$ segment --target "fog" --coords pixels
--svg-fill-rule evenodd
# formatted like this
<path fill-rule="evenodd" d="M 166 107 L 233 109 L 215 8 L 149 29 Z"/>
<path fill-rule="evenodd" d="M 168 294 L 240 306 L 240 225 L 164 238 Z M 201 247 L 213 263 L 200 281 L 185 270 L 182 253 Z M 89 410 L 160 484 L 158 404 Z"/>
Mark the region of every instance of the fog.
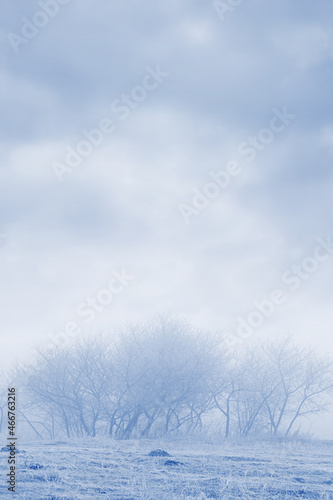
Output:
<path fill-rule="evenodd" d="M 1 368 L 11 374 L 18 362 L 31 367 L 37 348 L 97 335 L 101 330 L 113 339 L 117 332 L 166 310 L 174 312 L 198 330 L 213 332 L 233 349 L 235 359 L 258 342 L 281 341 L 290 335 L 300 349 L 315 349 L 318 355 L 333 356 L 331 293 L 333 244 L 332 239 L 332 173 L 333 135 L 330 72 L 333 53 L 332 5 L 322 2 L 315 10 L 311 1 L 239 2 L 238 7 L 226 2 L 118 2 L 78 0 L 57 2 L 47 9 L 45 0 L 7 2 L 1 20 L 1 65 L 2 111 L 1 115 L 0 226 Z M 307 427 L 317 436 L 333 439 L 331 414 L 315 417 Z"/>

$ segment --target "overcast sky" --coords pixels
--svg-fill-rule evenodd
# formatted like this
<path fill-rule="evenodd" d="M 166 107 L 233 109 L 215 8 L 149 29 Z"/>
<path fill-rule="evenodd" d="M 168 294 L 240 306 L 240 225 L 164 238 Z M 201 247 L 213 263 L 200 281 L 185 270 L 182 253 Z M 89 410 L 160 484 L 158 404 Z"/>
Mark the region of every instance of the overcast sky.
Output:
<path fill-rule="evenodd" d="M 1 28 L 1 164 L 0 231 L 1 361 L 4 368 L 31 356 L 35 345 L 68 328 L 79 331 L 116 328 L 166 309 L 176 311 L 197 326 L 237 334 L 237 325 L 256 309 L 256 305 L 280 289 L 281 303 L 246 340 L 290 333 L 305 344 L 310 342 L 333 356 L 332 303 L 333 255 L 317 242 L 332 237 L 332 173 L 333 137 L 332 106 L 333 47 L 332 2 L 303 0 L 243 0 L 238 7 L 215 8 L 212 1 L 143 0 L 126 2 L 81 0 L 56 1 L 4 1 Z M 96 136 L 87 156 L 73 168 L 65 163 L 68 152 L 76 149 L 87 133 L 104 123 L 109 132 Z M 113 282 L 112 302 L 102 307 L 89 305 L 86 301 L 97 296 L 108 302 L 105 288 Z M 232 169 L 228 184 L 207 187 L 215 174 Z M 297 282 L 295 265 L 309 269 Z M 206 201 L 197 194 L 205 190 L 216 196 Z M 117 280 L 117 272 L 128 277 L 128 283 Z"/>

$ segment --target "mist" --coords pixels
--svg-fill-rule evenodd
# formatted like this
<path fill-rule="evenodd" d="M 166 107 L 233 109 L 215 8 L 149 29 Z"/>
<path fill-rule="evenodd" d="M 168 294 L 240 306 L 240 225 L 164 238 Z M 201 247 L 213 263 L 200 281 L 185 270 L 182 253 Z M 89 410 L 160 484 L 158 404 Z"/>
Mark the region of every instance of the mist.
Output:
<path fill-rule="evenodd" d="M 266 443 L 309 439 L 318 451 L 324 440 L 333 440 L 329 366 L 333 355 L 331 282 L 333 277 L 332 184 L 333 124 L 330 74 L 333 54 L 332 5 L 327 2 L 294 1 L 214 0 L 210 2 L 170 1 L 114 2 L 103 0 L 18 0 L 4 5 L 0 30 L 1 38 L 0 81 L 2 100 L 0 152 L 0 266 L 1 334 L 0 365 L 2 396 L 2 435 L 7 433 L 8 387 L 19 391 L 21 440 L 55 441 L 99 439 L 145 446 L 145 439 L 168 440 L 175 434 L 194 446 L 200 430 L 203 443 L 215 435 L 225 443 L 258 437 Z M 89 381 L 88 364 L 98 362 L 105 381 L 98 398 L 72 381 L 84 376 Z M 132 350 L 136 360 L 130 379 L 135 394 L 124 392 L 125 406 L 115 402 L 126 378 L 121 368 Z M 171 404 L 182 377 L 198 380 L 175 409 Z M 316 373 L 323 378 L 323 392 L 309 401 L 308 387 Z M 178 326 L 168 326 L 164 345 L 158 321 L 164 314 Z M 82 415 L 78 401 L 67 409 L 62 401 L 82 392 Z M 144 388 L 139 385 L 145 365 L 149 372 Z M 170 376 L 158 374 L 157 356 Z M 277 352 L 282 355 L 285 371 L 277 369 Z M 91 421 L 94 403 L 100 408 L 94 425 Z M 142 412 L 137 415 L 135 396 L 142 399 Z M 180 333 L 173 351 L 171 331 Z M 131 328 L 139 332 L 136 352 Z M 171 392 L 159 400 L 169 379 Z M 287 371 L 293 392 L 284 387 Z M 120 363 L 117 377 L 109 370 Z M 196 374 L 194 361 L 203 357 Z M 57 393 L 55 380 L 65 385 Z M 36 413 L 37 400 L 43 414 Z M 42 399 L 48 393 L 53 403 Z M 90 380 L 99 376 L 93 369 Z M 87 365 L 79 364 L 87 356 Z"/>

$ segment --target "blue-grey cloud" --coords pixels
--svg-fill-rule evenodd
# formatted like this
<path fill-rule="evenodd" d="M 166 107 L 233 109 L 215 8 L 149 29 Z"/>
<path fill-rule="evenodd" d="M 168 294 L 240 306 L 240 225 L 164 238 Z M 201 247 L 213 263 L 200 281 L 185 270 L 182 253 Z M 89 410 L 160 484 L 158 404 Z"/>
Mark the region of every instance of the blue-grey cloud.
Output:
<path fill-rule="evenodd" d="M 189 316 L 197 325 L 220 329 L 235 324 L 236 318 L 281 285 L 281 273 L 312 253 L 317 237 L 332 234 L 331 166 L 333 146 L 331 83 L 332 77 L 333 38 L 331 2 L 321 1 L 314 6 L 311 0 L 245 1 L 220 21 L 212 2 L 168 1 L 119 2 L 71 0 L 15 53 L 7 33 L 21 34 L 26 17 L 31 22 L 44 0 L 8 2 L 2 14 L 0 87 L 3 91 L 0 156 L 1 160 L 0 232 L 7 235 L 0 243 L 1 298 L 5 310 L 1 327 L 7 344 L 11 337 L 31 353 L 32 344 L 46 338 L 49 331 L 60 331 L 66 322 L 74 318 L 77 304 L 103 287 L 112 269 L 127 267 L 136 276 L 135 283 L 100 318 L 101 325 L 139 319 L 165 307 Z M 332 349 L 329 280 L 333 277 L 329 264 L 319 269 L 257 335 L 293 331 L 299 338 L 319 342 L 324 350 Z M 116 130 L 104 136 L 102 143 L 58 182 L 53 168 L 54 162 L 65 163 L 66 152 L 84 139 L 83 130 L 96 128 L 105 117 L 113 121 Z M 211 180 L 210 174 L 225 169 L 230 160 L 238 160 L 243 172 L 185 224 L 179 209 L 180 204 L 190 204 Z M 123 121 L 111 108 L 112 103 L 141 83 L 150 65 L 169 74 Z M 239 151 L 240 145 L 269 126 L 275 110 L 285 109 L 296 118 L 249 162 Z M 314 318 L 319 315 L 320 331 L 313 332 Z"/>

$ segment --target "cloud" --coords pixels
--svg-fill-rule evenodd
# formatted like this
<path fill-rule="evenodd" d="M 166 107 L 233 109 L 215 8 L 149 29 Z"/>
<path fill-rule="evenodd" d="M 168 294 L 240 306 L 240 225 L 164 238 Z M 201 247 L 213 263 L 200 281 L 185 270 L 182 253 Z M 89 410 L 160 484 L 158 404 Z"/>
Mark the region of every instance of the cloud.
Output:
<path fill-rule="evenodd" d="M 20 32 L 23 16 L 32 19 L 39 2 L 12 2 L 6 7 L 1 35 L 6 47 L 0 74 L 0 85 L 6 97 L 0 121 L 3 141 L 0 147 L 1 164 L 0 233 L 7 233 L 0 245 L 1 300 L 4 311 L 2 329 L 6 346 L 15 338 L 31 356 L 34 343 L 46 338 L 50 331 L 59 331 L 74 317 L 77 304 L 103 287 L 113 269 L 125 267 L 136 276 L 135 281 L 98 319 L 93 328 L 140 319 L 166 307 L 182 313 L 199 326 L 222 330 L 280 284 L 282 273 L 310 253 L 317 236 L 332 234 L 331 168 L 333 136 L 331 93 L 332 32 L 330 21 L 333 5 L 313 6 L 313 2 L 244 2 L 221 22 L 211 3 L 183 1 L 101 2 L 71 2 L 15 55 L 6 36 L 9 31 Z M 275 335 L 291 330 L 302 339 L 318 342 L 325 351 L 332 350 L 330 300 L 331 268 L 325 267 L 282 307 L 257 335 Z M 190 203 L 195 189 L 201 190 L 209 180 L 209 172 L 222 170 L 232 159 L 240 162 L 243 172 L 187 226 L 178 211 L 179 203 Z M 116 129 L 59 183 L 52 168 L 53 161 L 63 161 L 67 147 L 75 147 L 82 138 L 82 130 L 95 128 L 105 116 L 114 121 Z M 110 110 L 111 102 L 141 83 L 147 67 L 159 65 L 170 76 L 122 121 Z M 238 145 L 268 126 L 274 109 L 285 107 L 297 118 L 261 152 L 251 164 L 239 154 Z M 15 359 L 7 348 L 1 362 L 8 364 Z"/>

